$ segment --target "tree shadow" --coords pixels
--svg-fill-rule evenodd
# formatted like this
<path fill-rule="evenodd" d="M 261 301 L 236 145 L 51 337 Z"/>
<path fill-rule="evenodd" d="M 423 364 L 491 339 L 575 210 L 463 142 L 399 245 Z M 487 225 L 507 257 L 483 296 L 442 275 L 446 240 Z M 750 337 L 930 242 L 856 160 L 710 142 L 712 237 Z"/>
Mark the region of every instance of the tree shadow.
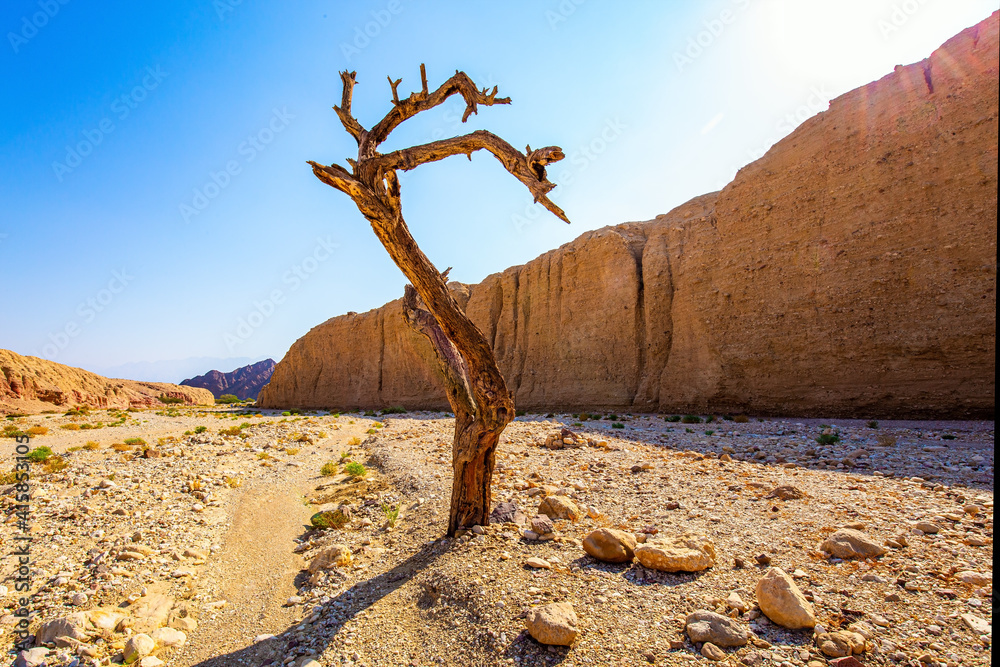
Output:
<path fill-rule="evenodd" d="M 334 640 L 342 628 L 359 614 L 407 583 L 433 563 L 443 552 L 439 546 L 425 545 L 419 551 L 388 571 L 357 583 L 333 597 L 318 610 L 325 625 L 321 632 L 310 631 L 322 638 L 324 643 L 316 649 L 314 657 L 318 658 Z M 215 656 L 197 663 L 194 667 L 231 667 L 235 665 L 252 665 L 257 666 L 280 665 L 287 654 L 291 653 L 300 644 L 294 635 L 302 623 L 296 623 L 274 637 L 225 654 Z M 301 571 L 294 580 L 297 586 L 304 585 L 310 575 Z"/>

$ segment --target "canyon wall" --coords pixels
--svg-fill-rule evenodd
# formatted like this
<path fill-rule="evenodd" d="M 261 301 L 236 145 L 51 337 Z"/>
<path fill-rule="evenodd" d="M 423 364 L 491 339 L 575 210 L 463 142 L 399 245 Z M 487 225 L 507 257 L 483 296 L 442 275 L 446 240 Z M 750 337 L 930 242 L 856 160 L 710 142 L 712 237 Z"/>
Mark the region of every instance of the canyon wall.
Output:
<path fill-rule="evenodd" d="M 998 109 L 998 22 L 996 14 L 951 39 L 921 63 L 898 67 L 882 79 L 842 95 L 739 173 L 722 191 L 697 198 L 649 222 L 624 224 L 592 231 L 527 263 L 487 277 L 480 285 L 457 285 L 469 314 L 491 342 L 520 410 L 592 409 L 877 417 L 992 417 L 994 412 Z M 428 343 L 404 327 L 398 300 L 369 312 L 335 317 L 314 328 L 293 345 L 260 395 L 260 406 L 328 408 L 377 407 L 442 408 L 448 405 L 434 375 Z"/>
<path fill-rule="evenodd" d="M 214 398 L 210 391 L 201 388 L 185 387 L 169 383 L 149 382 L 106 378 L 91 372 L 35 357 L 19 355 L 8 350 L 0 349 L 0 414 L 21 413 L 35 413 L 47 410 L 63 410 L 79 405 L 86 405 L 95 408 L 164 407 L 159 397 L 163 396 L 181 400 L 185 404 L 197 404 L 214 405 Z"/>

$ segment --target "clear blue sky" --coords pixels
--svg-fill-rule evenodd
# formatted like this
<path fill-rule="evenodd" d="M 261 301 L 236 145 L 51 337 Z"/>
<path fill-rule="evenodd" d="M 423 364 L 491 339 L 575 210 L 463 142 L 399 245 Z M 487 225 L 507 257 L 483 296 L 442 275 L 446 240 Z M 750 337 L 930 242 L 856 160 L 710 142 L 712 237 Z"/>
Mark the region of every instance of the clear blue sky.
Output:
<path fill-rule="evenodd" d="M 386 145 L 390 149 L 485 127 L 518 146 L 560 145 L 569 157 L 550 170 L 556 200 L 574 221 L 570 227 L 532 205 L 527 191 L 486 154 L 424 166 L 403 179 L 404 215 L 429 257 L 456 280 L 473 282 L 566 242 L 587 230 L 628 220 L 645 220 L 729 181 L 735 172 L 835 96 L 926 56 L 950 36 L 991 14 L 997 2 L 922 0 L 647 2 L 550 1 L 488 2 L 177 1 L 165 3 L 11 0 L 0 12 L 0 347 L 95 370 L 130 362 L 206 357 L 281 357 L 295 339 L 335 314 L 368 310 L 401 295 L 404 279 L 347 197 L 314 179 L 305 160 L 343 163 L 355 147 L 330 108 L 340 97 L 339 69 L 358 70 L 354 114 L 369 128 L 390 109 L 387 76 L 402 77 L 401 93 L 419 88 L 419 64 L 425 61 L 432 88 L 461 68 L 481 85 L 497 85 L 513 104 L 484 109 L 461 127 L 459 100 L 407 122 Z"/>

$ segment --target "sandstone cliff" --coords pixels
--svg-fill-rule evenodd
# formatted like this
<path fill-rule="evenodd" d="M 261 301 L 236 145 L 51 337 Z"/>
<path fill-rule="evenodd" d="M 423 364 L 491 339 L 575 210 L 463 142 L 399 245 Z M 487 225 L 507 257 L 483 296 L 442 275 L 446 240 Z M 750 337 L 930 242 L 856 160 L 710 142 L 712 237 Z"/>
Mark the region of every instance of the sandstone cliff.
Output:
<path fill-rule="evenodd" d="M 209 390 L 216 399 L 225 394 L 232 394 L 243 400 L 256 399 L 262 387 L 267 384 L 274 370 L 275 363 L 271 358 L 259 362 L 238 368 L 233 371 L 226 373 L 215 370 L 193 378 L 183 380 L 180 384 L 184 386 L 199 387 Z"/>
<path fill-rule="evenodd" d="M 22 356 L 8 350 L 0 350 L 0 413 L 32 413 L 81 405 L 87 405 L 96 408 L 162 407 L 160 396 L 178 398 L 187 404 L 214 404 L 214 398 L 208 390 L 165 383 L 109 379 L 82 369 L 67 366 L 36 357 Z"/>
<path fill-rule="evenodd" d="M 996 14 L 948 41 L 929 58 L 841 96 L 746 168 L 723 191 L 699 197 L 650 222 L 625 224 L 593 231 L 532 261 L 468 286 L 467 312 L 490 339 L 519 408 L 737 412 L 845 416 L 992 416 L 994 411 L 998 104 L 998 18 Z M 370 312 L 336 317 L 314 328 L 292 346 L 258 399 L 264 407 L 443 407 L 447 404 L 432 371 L 426 342 L 403 327 L 398 300 Z"/>

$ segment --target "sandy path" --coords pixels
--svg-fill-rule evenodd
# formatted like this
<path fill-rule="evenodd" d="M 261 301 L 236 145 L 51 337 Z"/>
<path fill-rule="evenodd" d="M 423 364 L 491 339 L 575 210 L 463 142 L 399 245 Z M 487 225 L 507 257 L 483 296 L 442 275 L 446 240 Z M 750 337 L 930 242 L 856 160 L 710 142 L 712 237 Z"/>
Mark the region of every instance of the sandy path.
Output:
<path fill-rule="evenodd" d="M 286 467 L 279 482 L 272 479 L 257 479 L 247 482 L 245 489 L 230 505 L 230 527 L 226 533 L 220 550 L 198 586 L 217 591 L 213 600 L 226 600 L 226 605 L 211 616 L 202 616 L 198 629 L 190 636 L 186 647 L 171 657 L 170 664 L 178 666 L 219 667 L 234 664 L 260 664 L 269 657 L 267 643 L 259 645 L 259 650 L 245 650 L 259 634 L 280 634 L 301 618 L 301 607 L 285 607 L 286 600 L 297 592 L 294 581 L 306 564 L 293 550 L 315 508 L 303 503 L 303 499 L 316 484 L 317 466 L 312 464 L 320 457 L 311 457 L 302 467 Z M 348 427 L 338 433 L 324 449 L 339 451 L 349 437 L 363 433 L 360 427 Z"/>

